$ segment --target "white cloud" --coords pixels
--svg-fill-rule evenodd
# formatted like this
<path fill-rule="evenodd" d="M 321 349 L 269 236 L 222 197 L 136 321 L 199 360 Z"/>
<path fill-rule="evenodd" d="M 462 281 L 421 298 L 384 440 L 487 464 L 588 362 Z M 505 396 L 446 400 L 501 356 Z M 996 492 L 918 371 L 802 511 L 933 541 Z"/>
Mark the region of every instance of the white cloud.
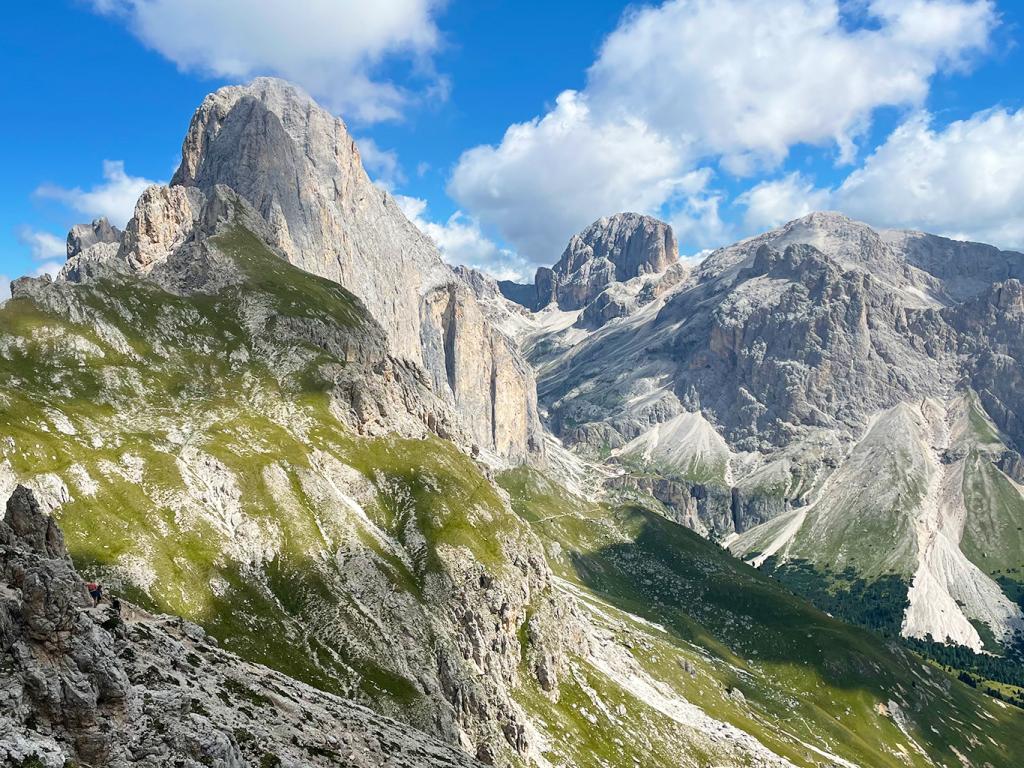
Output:
<path fill-rule="evenodd" d="M 704 249 L 721 245 L 734 238 L 732 230 L 721 218 L 720 209 L 723 199 L 723 195 L 702 193 L 687 196 L 675 208 L 668 218 L 678 242 Z"/>
<path fill-rule="evenodd" d="M 436 244 L 447 262 L 453 265 L 464 265 L 476 268 L 500 280 L 513 280 L 532 283 L 535 267 L 511 250 L 500 247 L 483 233 L 477 221 L 458 210 L 442 224 L 425 219 L 427 202 L 420 198 L 396 195 L 396 202 L 410 220 Z"/>
<path fill-rule="evenodd" d="M 817 210 L 828 208 L 831 204 L 831 196 L 829 191 L 816 188 L 813 182 L 798 172 L 793 172 L 780 179 L 763 181 L 736 198 L 736 202 L 746 208 L 744 223 L 747 234 L 768 230 Z"/>
<path fill-rule="evenodd" d="M 587 93 L 594 111 L 609 116 L 628 115 L 640 119 L 665 136 L 694 143 L 701 153 L 720 155 L 737 171 L 779 162 L 796 143 L 837 143 L 845 160 L 853 159 L 853 141 L 870 122 L 872 111 L 881 106 L 921 105 L 928 91 L 930 78 L 940 70 L 960 67 L 969 53 L 984 48 L 997 17 L 989 0 L 878 0 L 841 4 L 835 0 L 676 0 L 630 13 L 604 43 L 596 62 L 590 69 Z M 874 24 L 851 30 L 842 13 L 861 5 Z"/>
<path fill-rule="evenodd" d="M 10 297 L 10 280 L 6 275 L 0 274 L 0 305 Z"/>
<path fill-rule="evenodd" d="M 37 188 L 34 194 L 39 197 L 56 200 L 61 202 L 77 212 L 91 218 L 105 217 L 114 225 L 123 228 L 133 214 L 136 202 L 144 189 L 159 182 L 140 177 L 129 176 L 126 172 L 122 161 L 104 160 L 103 165 L 104 182 L 86 190 L 79 187 L 66 188 L 51 184 L 45 184 Z"/>
<path fill-rule="evenodd" d="M 769 229 L 815 210 L 834 209 L 878 227 L 903 228 L 989 243 L 1004 248 L 1024 250 L 1024 109 L 1014 112 L 994 108 L 936 130 L 931 114 L 917 113 L 895 129 L 879 147 L 835 189 L 818 188 L 809 179 L 796 172 L 775 180 L 761 182 L 735 199 L 747 209 L 743 221 L 748 233 Z"/>
<path fill-rule="evenodd" d="M 928 93 L 930 79 L 938 72 L 962 68 L 973 53 L 984 49 L 998 17 L 988 0 L 718 0 L 674 0 L 629 12 L 605 41 L 581 91 L 564 91 L 547 114 L 509 127 L 499 145 L 480 146 L 463 153 L 452 174 L 447 190 L 469 214 L 496 231 L 522 254 L 539 263 L 553 262 L 571 234 L 601 216 L 628 209 L 670 217 L 688 245 L 715 245 L 729 234 L 718 212 L 723 198 L 704 189 L 710 174 L 699 167 L 715 161 L 738 175 L 778 166 L 795 144 L 835 145 L 842 160 L 853 160 L 857 143 L 878 107 L 918 107 Z M 775 186 L 752 192 L 747 210 L 751 218 L 773 217 L 797 202 L 795 191 Z M 865 17 L 851 24 L 851 12 Z"/>
<path fill-rule="evenodd" d="M 27 226 L 19 227 L 15 235 L 20 243 L 28 247 L 32 257 L 37 260 L 50 260 L 64 257 L 66 253 L 66 241 L 50 233 L 35 230 Z"/>
<path fill-rule="evenodd" d="M 30 274 L 34 277 L 39 277 L 45 274 L 52 276 L 57 275 L 64 266 L 63 262 L 50 261 L 40 265 Z"/>
<path fill-rule="evenodd" d="M 867 159 L 862 167 L 850 174 L 833 196 L 834 205 L 848 214 L 880 226 L 914 228 L 945 235 L 988 242 L 1006 248 L 1024 249 L 1024 109 L 1014 112 L 998 109 L 978 113 L 966 120 L 954 122 L 936 131 L 928 114 L 916 115 L 896 129 Z"/>
<path fill-rule="evenodd" d="M 367 171 L 373 178 L 376 184 L 389 191 L 405 182 L 406 178 L 400 164 L 397 151 L 381 149 L 372 138 L 365 137 L 356 140 L 359 151 L 363 164 Z"/>
<path fill-rule="evenodd" d="M 396 84 L 376 77 L 374 72 L 386 58 L 401 57 L 410 61 L 414 72 L 427 82 L 426 93 L 442 99 L 447 84 L 431 72 L 428 56 L 439 45 L 439 33 L 432 18 L 443 0 L 389 0 L 373 3 L 351 0 L 216 0 L 91 0 L 95 10 L 124 19 L 133 33 L 144 43 L 177 64 L 183 70 L 236 80 L 259 74 L 272 74 L 297 82 L 336 111 L 364 122 L 397 118 L 411 95 Z"/>
<path fill-rule="evenodd" d="M 675 195 L 697 192 L 707 178 L 705 172 L 687 173 L 678 148 L 634 119 L 607 123 L 593 114 L 582 95 L 567 90 L 558 97 L 555 108 L 543 117 L 509 127 L 499 146 L 480 146 L 463 153 L 449 182 L 449 192 L 476 217 L 494 227 L 526 257 L 537 263 L 550 264 L 558 258 L 570 236 L 601 216 L 626 210 L 653 213 Z"/>

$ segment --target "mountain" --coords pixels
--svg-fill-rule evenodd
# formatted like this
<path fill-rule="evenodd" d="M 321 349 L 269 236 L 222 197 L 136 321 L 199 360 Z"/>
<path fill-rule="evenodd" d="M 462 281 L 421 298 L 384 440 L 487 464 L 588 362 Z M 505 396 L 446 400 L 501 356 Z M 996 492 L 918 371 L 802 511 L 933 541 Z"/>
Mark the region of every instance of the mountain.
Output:
<path fill-rule="evenodd" d="M 115 747 L 216 765 L 353 763 L 341 745 L 360 751 L 368 764 L 472 764 L 603 767 L 611 765 L 844 766 L 1012 765 L 1023 748 L 1022 710 L 978 692 L 904 647 L 818 611 L 784 584 L 669 518 L 682 512 L 660 500 L 659 482 L 686 492 L 698 523 L 721 497 L 731 504 L 736 442 L 711 413 L 664 409 L 628 439 L 649 438 L 624 454 L 583 456 L 594 435 L 612 436 L 636 417 L 609 409 L 574 432 L 549 400 L 551 422 L 578 453 L 542 431 L 526 354 L 538 358 L 542 393 L 553 389 L 553 372 L 590 345 L 653 319 L 701 281 L 677 265 L 664 225 L 622 216 L 618 235 L 584 237 L 566 281 L 590 284 L 590 307 L 611 289 L 629 298 L 623 314 L 594 327 L 575 324 L 587 308 L 530 310 L 505 300 L 498 284 L 471 270 L 447 268 L 382 191 L 369 184 L 344 126 L 285 83 L 263 80 L 210 95 L 193 120 L 173 184 L 145 190 L 123 234 L 98 224 L 72 231 L 68 262 L 56 278 L 22 278 L 0 310 L 0 495 L 32 509 L 19 485 L 33 490 L 35 529 L 62 530 L 71 564 L 60 549 L 31 550 L 0 528 L 5 585 L 0 593 L 0 675 L 11 681 L 0 748 L 29 765 L 63 766 L 68 755 L 90 761 L 85 734 L 124 734 Z M 1013 325 L 979 291 L 973 301 L 946 307 L 1013 343 Z M 106 606 L 87 608 L 76 572 L 126 601 L 122 627 Z M 49 594 L 65 623 L 25 634 L 32 615 L 53 615 L 31 569 L 60 576 Z M 774 520 L 790 503 L 752 494 L 745 503 Z M 976 351 L 978 373 L 1000 379 L 995 361 Z M 980 466 L 995 455 L 994 442 L 971 442 Z M 100 666 L 121 682 L 125 697 L 111 696 Z M 622 356 L 652 352 L 633 341 Z M 623 264 L 625 282 L 601 265 Z M 69 655 L 53 638 L 75 638 Z M 658 475 L 657 463 L 688 468 Z"/>
<path fill-rule="evenodd" d="M 532 293 L 528 286 L 506 281 L 499 282 L 499 288 L 506 297 L 530 309 L 542 309 L 553 302 L 562 310 L 577 310 L 592 304 L 603 295 L 603 300 L 592 314 L 606 320 L 623 313 L 608 314 L 607 306 L 615 302 L 616 296 L 608 292 L 633 278 L 659 274 L 678 262 L 678 249 L 670 226 L 650 217 L 632 213 L 622 213 L 596 221 L 584 231 L 573 236 L 559 260 L 552 269 L 542 268 L 537 271 Z"/>
<path fill-rule="evenodd" d="M 5 705 L 0 713 L 0 756 L 8 766 L 80 764 L 117 766 L 214 765 L 330 765 L 446 767 L 479 765 L 455 747 L 431 740 L 409 727 L 226 652 L 198 626 L 174 617 L 153 615 L 125 602 L 118 611 L 107 605 L 95 607 L 69 557 L 59 527 L 41 512 L 32 492 L 20 485 L 7 501 L 5 518 L 0 524 L 0 566 L 5 592 L 0 608 L 0 641 L 12 660 L 0 672 Z"/>
<path fill-rule="evenodd" d="M 435 245 L 402 215 L 393 197 L 373 185 L 363 169 L 357 149 L 344 124 L 296 88 L 276 79 L 260 78 L 245 86 L 226 87 L 208 96 L 194 115 L 182 148 L 182 160 L 169 189 L 180 190 L 181 200 L 199 193 L 209 199 L 218 185 L 226 185 L 252 206 L 266 224 L 268 243 L 305 271 L 333 280 L 357 295 L 384 330 L 395 354 L 420 366 L 432 376 L 435 390 L 451 399 L 478 447 L 515 460 L 543 451 L 531 372 L 504 336 L 494 331 L 481 313 L 469 290 L 443 262 Z"/>
<path fill-rule="evenodd" d="M 539 394 L 551 426 L 566 443 L 621 470 L 609 483 L 655 495 L 674 519 L 725 541 L 736 552 L 783 575 L 787 567 L 820 583 L 825 591 L 849 589 L 851 581 L 896 584 L 883 629 L 913 637 L 952 641 L 978 650 L 1014 644 L 1024 628 L 1019 586 L 1024 566 L 1024 508 L 1017 457 L 1022 447 L 1022 288 L 1024 255 L 918 233 L 878 231 L 837 214 L 817 213 L 711 254 L 692 274 L 660 298 L 593 332 L 580 333 L 578 321 L 565 329 L 533 331 L 525 348 L 540 366 Z"/>

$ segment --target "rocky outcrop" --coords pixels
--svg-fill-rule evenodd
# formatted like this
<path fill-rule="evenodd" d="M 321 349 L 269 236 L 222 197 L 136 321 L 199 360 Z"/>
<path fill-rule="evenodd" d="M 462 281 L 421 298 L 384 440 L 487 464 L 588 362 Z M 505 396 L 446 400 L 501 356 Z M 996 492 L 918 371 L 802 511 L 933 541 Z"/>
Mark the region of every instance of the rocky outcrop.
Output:
<path fill-rule="evenodd" d="M 68 233 L 66 244 L 67 259 L 70 259 L 97 244 L 104 243 L 119 243 L 122 232 L 116 227 L 111 225 L 105 217 L 100 217 L 88 225 L 84 224 L 74 225 Z"/>
<path fill-rule="evenodd" d="M 556 300 L 562 310 L 580 309 L 587 305 L 605 288 L 613 282 L 624 282 L 632 278 L 661 272 L 678 261 L 678 252 L 672 228 L 654 218 L 633 213 L 624 213 L 600 219 L 578 234 L 573 236 L 553 270 Z"/>
<path fill-rule="evenodd" d="M 166 259 L 177 251 L 192 235 L 197 224 L 204 197 L 196 190 L 178 186 L 154 186 L 145 190 L 136 205 L 134 215 L 127 225 L 118 255 L 134 269 L 145 270 Z"/>
<path fill-rule="evenodd" d="M 569 311 L 582 309 L 592 302 L 609 286 L 639 277 L 661 273 L 678 261 L 678 249 L 670 226 L 651 217 L 633 213 L 622 213 L 600 219 L 572 238 L 553 269 L 539 268 L 532 288 L 509 281 L 500 281 L 499 286 L 506 298 L 538 311 L 554 300 L 560 309 Z"/>
<path fill-rule="evenodd" d="M 38 508 L 32 492 L 20 485 L 9 499 L 0 532 L 0 760 L 5 765 L 35 765 L 53 768 L 82 764 L 111 767 L 183 765 L 260 766 L 336 765 L 409 767 L 479 765 L 464 753 L 350 702 L 312 688 L 266 668 L 251 665 L 224 651 L 200 627 L 170 616 L 153 616 L 123 601 L 119 611 L 105 603 L 95 609 L 68 556 L 58 526 Z"/>
<path fill-rule="evenodd" d="M 539 457 L 542 451 L 532 375 L 515 349 L 501 340 L 477 306 L 475 296 L 441 259 L 436 246 L 405 217 L 389 194 L 373 185 L 363 169 L 357 149 L 344 124 L 296 88 L 277 80 L 261 78 L 246 86 L 226 87 L 207 97 L 194 116 L 183 145 L 181 165 L 172 180 L 171 190 L 197 189 L 209 197 L 216 185 L 226 185 L 252 206 L 267 224 L 271 244 L 296 266 L 339 283 L 358 296 L 385 331 L 393 353 L 426 368 L 441 394 L 449 397 L 483 447 L 512 462 Z M 461 316 L 455 328 L 461 358 L 448 360 L 448 347 L 436 343 L 448 330 L 436 322 L 447 313 Z M 183 192 L 168 193 L 183 203 Z M 160 230 L 152 222 L 142 229 Z M 445 309 L 436 310 L 442 296 Z"/>

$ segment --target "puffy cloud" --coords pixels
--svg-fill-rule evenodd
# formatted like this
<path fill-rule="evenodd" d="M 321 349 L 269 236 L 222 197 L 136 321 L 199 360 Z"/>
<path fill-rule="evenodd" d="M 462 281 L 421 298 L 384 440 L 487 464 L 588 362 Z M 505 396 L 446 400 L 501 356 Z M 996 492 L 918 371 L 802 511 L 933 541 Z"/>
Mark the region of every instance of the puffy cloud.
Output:
<path fill-rule="evenodd" d="M 334 110 L 365 122 L 398 117 L 411 95 L 396 84 L 376 77 L 374 72 L 385 59 L 401 57 L 411 62 L 413 71 L 425 80 L 427 93 L 442 97 L 447 84 L 432 73 L 428 57 L 440 41 L 433 17 L 442 0 L 390 0 L 368 4 L 359 0 L 217 0 L 91 0 L 95 10 L 123 19 L 134 34 L 146 45 L 172 60 L 183 70 L 236 80 L 259 74 L 273 74 L 299 83 Z"/>
<path fill-rule="evenodd" d="M 567 90 L 559 96 L 554 109 L 543 117 L 509 127 L 499 146 L 480 146 L 463 153 L 448 184 L 449 193 L 476 217 L 494 227 L 528 259 L 546 265 L 556 260 L 571 235 L 601 216 L 627 210 L 652 213 L 676 194 L 696 192 L 707 178 L 705 173 L 686 173 L 680 149 L 636 120 L 605 121 L 594 115 L 582 95 Z"/>
<path fill-rule="evenodd" d="M 453 265 L 466 265 L 480 270 L 495 278 L 530 282 L 533 278 L 534 267 L 513 251 L 500 247 L 482 232 L 478 222 L 457 210 L 445 223 L 436 223 L 425 218 L 427 204 L 425 200 L 413 197 L 397 195 L 395 200 L 408 218 L 437 245 L 447 262 Z"/>
<path fill-rule="evenodd" d="M 688 195 L 679 203 L 669 217 L 669 221 L 676 236 L 677 242 L 703 249 L 716 247 L 734 238 L 732 230 L 722 219 L 719 212 L 724 198 L 721 194 L 702 194 Z"/>
<path fill-rule="evenodd" d="M 920 106 L 936 73 L 964 68 L 972 54 L 984 49 L 998 18 L 990 0 L 749 0 L 674 0 L 629 12 L 603 44 L 582 91 L 564 91 L 547 114 L 510 126 L 498 145 L 475 147 L 460 156 L 447 190 L 470 215 L 492 228 L 529 260 L 550 264 L 571 234 L 602 215 L 630 209 L 672 218 L 685 245 L 712 245 L 729 234 L 718 212 L 724 198 L 704 189 L 710 173 L 699 168 L 715 163 L 739 175 L 776 167 L 795 144 L 836 145 L 842 160 L 853 160 L 857 141 L 880 106 Z M 801 186 L 808 205 L 818 200 L 799 178 L 752 191 L 746 201 L 751 221 L 772 219 L 799 205 Z"/>
<path fill-rule="evenodd" d="M 6 275 L 0 274 L 0 305 L 10 297 L 10 280 Z"/>
<path fill-rule="evenodd" d="M 66 253 L 66 241 L 50 233 L 35 230 L 24 225 L 17 230 L 16 237 L 21 244 L 27 246 L 32 257 L 37 260 L 51 260 L 64 257 Z"/>
<path fill-rule="evenodd" d="M 405 182 L 406 178 L 400 164 L 397 151 L 381 149 L 372 138 L 366 137 L 356 140 L 359 151 L 364 167 L 378 185 L 390 191 Z"/>
<path fill-rule="evenodd" d="M 51 276 L 57 275 L 64 265 L 62 262 L 56 261 L 49 261 L 42 264 L 31 272 L 32 277 L 38 277 L 47 274 Z"/>
<path fill-rule="evenodd" d="M 103 172 L 104 182 L 86 190 L 79 187 L 66 188 L 51 184 L 45 184 L 37 188 L 34 194 L 38 197 L 60 201 L 75 211 L 90 218 L 106 217 L 111 223 L 119 227 L 124 227 L 133 214 L 136 202 L 144 189 L 158 182 L 141 177 L 128 176 L 125 170 L 123 161 L 105 160 L 103 164 Z"/>
<path fill-rule="evenodd" d="M 768 230 L 817 210 L 828 208 L 831 204 L 831 193 L 827 190 L 817 189 L 812 181 L 796 171 L 780 179 L 763 181 L 736 198 L 736 202 L 745 208 L 744 225 L 747 233 Z"/>
<path fill-rule="evenodd" d="M 737 198 L 737 203 L 746 207 L 744 221 L 748 232 L 766 230 L 815 210 L 832 208 L 878 227 L 903 228 L 989 243 L 1005 248 L 1024 249 L 1024 108 L 1016 112 L 999 109 L 979 112 L 967 120 L 955 121 L 941 129 L 933 128 L 933 116 L 919 112 L 896 128 L 874 152 L 835 189 L 820 189 L 798 172 L 758 184 Z"/>
<path fill-rule="evenodd" d="M 930 115 L 920 114 L 901 125 L 866 160 L 863 167 L 850 174 L 833 196 L 834 207 L 878 226 L 913 228 L 960 238 L 987 242 L 1006 248 L 1024 249 L 1024 109 L 1014 112 L 998 109 L 975 114 L 970 119 L 953 122 L 941 130 L 934 129 Z"/>
<path fill-rule="evenodd" d="M 969 54 L 985 47 L 997 17 L 990 0 L 877 0 L 845 5 L 833 0 L 678 0 L 630 13 L 604 43 L 597 60 L 590 69 L 587 93 L 594 110 L 610 116 L 627 115 L 639 118 L 665 136 L 695 143 L 702 153 L 722 155 L 734 170 L 748 170 L 756 164 L 778 162 L 796 143 L 837 143 L 845 159 L 852 159 L 854 138 L 868 125 L 873 110 L 881 106 L 921 104 L 928 91 L 930 78 L 938 71 L 961 66 Z M 855 27 L 847 14 L 856 5 L 865 6 L 865 17 Z"/>

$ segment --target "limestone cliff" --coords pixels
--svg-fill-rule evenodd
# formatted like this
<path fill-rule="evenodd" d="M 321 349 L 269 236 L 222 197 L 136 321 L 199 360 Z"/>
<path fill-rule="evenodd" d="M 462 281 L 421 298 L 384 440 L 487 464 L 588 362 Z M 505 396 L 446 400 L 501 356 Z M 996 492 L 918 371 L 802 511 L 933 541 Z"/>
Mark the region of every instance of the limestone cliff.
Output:
<path fill-rule="evenodd" d="M 671 227 L 651 217 L 633 213 L 622 213 L 602 218 L 571 238 L 565 250 L 552 269 L 543 267 L 537 270 L 533 288 L 506 281 L 499 283 L 501 291 L 508 299 L 533 309 L 542 309 L 554 300 L 560 309 L 569 311 L 582 309 L 595 300 L 609 287 L 636 278 L 660 273 L 678 262 L 678 250 Z"/>
<path fill-rule="evenodd" d="M 394 354 L 426 368 L 439 393 L 451 400 L 479 446 L 514 462 L 539 457 L 543 451 L 532 371 L 478 308 L 472 291 L 444 264 L 435 245 L 404 216 L 390 194 L 374 185 L 364 171 L 356 145 L 342 122 L 295 87 L 278 80 L 260 78 L 245 86 L 225 87 L 207 97 L 194 115 L 183 145 L 181 165 L 172 179 L 171 189 L 196 188 L 209 196 L 216 185 L 227 185 L 250 204 L 267 223 L 270 241 L 294 265 L 339 283 L 358 296 L 385 331 Z M 459 316 L 454 325 L 445 319 Z"/>

